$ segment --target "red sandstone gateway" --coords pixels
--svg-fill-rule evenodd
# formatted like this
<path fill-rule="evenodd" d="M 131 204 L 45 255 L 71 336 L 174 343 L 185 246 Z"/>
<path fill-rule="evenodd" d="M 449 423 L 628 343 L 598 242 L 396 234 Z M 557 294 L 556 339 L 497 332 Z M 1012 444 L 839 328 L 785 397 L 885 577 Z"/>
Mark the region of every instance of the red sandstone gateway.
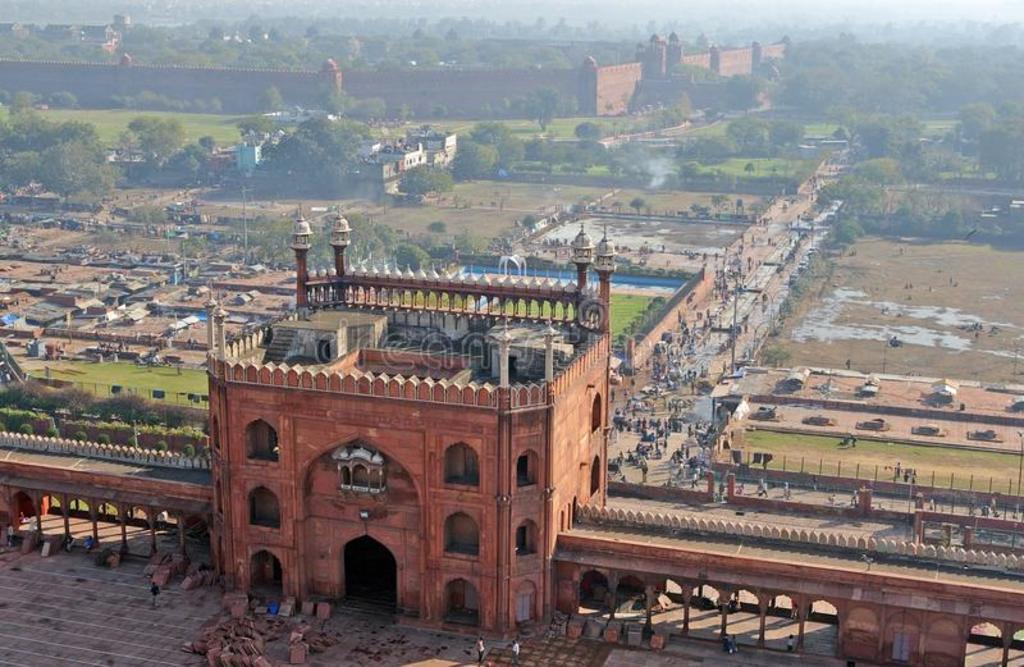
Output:
<path fill-rule="evenodd" d="M 616 250 L 606 238 L 596 246 L 582 230 L 572 244 L 578 279 L 572 283 L 508 276 L 454 278 L 433 273 L 347 267 L 344 256 L 351 230 L 340 215 L 332 224 L 333 272 L 312 272 L 305 266 L 312 235 L 306 220 L 296 219 L 293 243 L 297 261 L 297 314 L 232 342 L 224 340 L 224 311 L 211 303 L 210 395 L 215 494 L 214 551 L 230 583 L 243 590 L 270 587 L 297 598 L 353 598 L 394 610 L 411 622 L 511 634 L 518 623 L 549 616 L 556 596 L 552 562 L 557 534 L 570 528 L 577 506 L 604 502 L 609 355 L 608 300 Z M 598 283 L 588 284 L 589 269 L 596 269 Z"/>

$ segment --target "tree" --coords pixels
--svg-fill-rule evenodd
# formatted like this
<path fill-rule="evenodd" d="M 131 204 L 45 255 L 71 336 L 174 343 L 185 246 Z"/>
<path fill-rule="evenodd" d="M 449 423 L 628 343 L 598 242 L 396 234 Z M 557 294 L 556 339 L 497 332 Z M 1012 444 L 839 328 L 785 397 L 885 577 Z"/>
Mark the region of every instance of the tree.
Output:
<path fill-rule="evenodd" d="M 455 177 L 461 180 L 470 180 L 480 178 L 487 178 L 493 176 L 498 160 L 498 152 L 493 146 L 477 143 L 473 141 L 460 142 L 459 148 L 452 163 L 452 172 Z"/>
<path fill-rule="evenodd" d="M 453 180 L 451 174 L 446 170 L 425 165 L 421 165 L 406 171 L 402 174 L 399 185 L 400 192 L 411 195 L 426 195 L 430 193 L 450 192 L 453 188 Z"/>
<path fill-rule="evenodd" d="M 729 197 L 725 195 L 721 194 L 716 194 L 711 197 L 711 203 L 713 207 L 716 211 L 720 211 L 725 208 L 729 201 Z"/>
<path fill-rule="evenodd" d="M 358 155 L 359 148 L 369 136 L 369 130 L 365 125 L 351 121 L 335 122 L 322 117 L 307 121 L 275 144 L 264 149 L 264 158 L 255 174 L 257 185 L 261 191 L 274 194 L 301 194 L 327 198 L 344 195 L 351 186 L 353 177 L 360 166 Z"/>
<path fill-rule="evenodd" d="M 244 137 L 251 135 L 265 135 L 273 133 L 275 129 L 275 124 L 272 118 L 257 115 L 244 118 L 240 120 L 237 124 L 240 134 Z"/>
<path fill-rule="evenodd" d="M 48 104 L 53 107 L 70 109 L 78 107 L 78 101 L 75 95 L 66 91 L 60 91 L 52 94 L 48 97 Z"/>
<path fill-rule="evenodd" d="M 38 180 L 47 189 L 59 195 L 66 201 L 72 195 L 84 193 L 101 196 L 109 192 L 114 183 L 114 170 L 105 161 L 96 147 L 81 142 L 53 145 L 40 155 Z"/>
<path fill-rule="evenodd" d="M 161 118 L 153 116 L 139 116 L 132 120 L 128 126 L 129 131 L 133 134 L 137 145 L 149 164 L 156 166 L 162 166 L 168 158 L 180 149 L 184 143 L 186 134 L 181 121 L 176 118 Z"/>
<path fill-rule="evenodd" d="M 29 110 L 36 104 L 37 98 L 34 94 L 24 91 L 18 91 L 12 97 L 10 105 L 12 111 L 19 112 Z"/>
<path fill-rule="evenodd" d="M 530 94 L 527 98 L 525 109 L 530 118 L 536 121 L 540 127 L 541 131 L 545 131 L 560 109 L 562 102 L 560 94 L 554 88 L 542 88 Z"/>
<path fill-rule="evenodd" d="M 197 144 L 209 153 L 212 153 L 216 147 L 216 141 L 214 137 L 207 135 L 199 138 Z"/>
<path fill-rule="evenodd" d="M 764 348 L 761 354 L 762 361 L 766 366 L 773 367 L 784 367 L 791 358 L 791 353 L 787 350 L 777 345 L 771 345 Z"/>
<path fill-rule="evenodd" d="M 591 121 L 585 121 L 577 125 L 574 130 L 574 134 L 578 139 L 586 141 L 597 141 L 601 139 L 603 135 L 603 131 L 600 125 Z"/>
<path fill-rule="evenodd" d="M 404 242 L 397 245 L 395 252 L 395 260 L 400 268 L 407 267 L 415 271 L 430 263 L 430 255 L 424 250 L 415 244 Z"/>
<path fill-rule="evenodd" d="M 766 153 L 769 142 L 769 124 L 765 121 L 758 118 L 746 117 L 729 122 L 725 133 L 735 144 L 741 155 L 762 155 Z"/>
<path fill-rule="evenodd" d="M 447 227 L 445 222 L 441 221 L 434 221 L 429 224 L 427 228 L 430 233 L 441 234 L 445 234 L 447 231 Z"/>
<path fill-rule="evenodd" d="M 268 112 L 279 111 L 285 107 L 285 102 L 279 90 L 275 86 L 270 86 L 261 93 L 259 103 L 261 110 Z"/>
<path fill-rule="evenodd" d="M 729 109 L 745 111 L 760 106 L 760 96 L 764 88 L 763 81 L 757 77 L 747 76 L 735 76 L 728 79 L 725 86 L 725 100 Z"/>
<path fill-rule="evenodd" d="M 744 166 L 744 171 L 747 175 L 751 175 L 755 173 L 756 168 L 753 162 L 747 162 Z"/>
<path fill-rule="evenodd" d="M 644 199 L 638 196 L 639 197 L 635 197 L 630 201 L 629 206 L 635 210 L 637 214 L 647 205 Z"/>
<path fill-rule="evenodd" d="M 992 128 L 998 116 L 995 110 L 990 104 L 982 102 L 968 105 L 962 108 L 959 113 L 959 126 L 960 136 L 963 140 L 972 142 L 978 141 L 982 134 Z"/>

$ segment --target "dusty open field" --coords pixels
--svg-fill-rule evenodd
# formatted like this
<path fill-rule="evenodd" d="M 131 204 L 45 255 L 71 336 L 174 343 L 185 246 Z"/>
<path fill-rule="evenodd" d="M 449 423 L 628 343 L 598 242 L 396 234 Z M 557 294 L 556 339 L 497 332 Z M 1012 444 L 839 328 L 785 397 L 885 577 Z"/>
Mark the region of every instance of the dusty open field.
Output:
<path fill-rule="evenodd" d="M 903 242 L 867 238 L 855 244 L 836 262 L 831 274 L 803 299 L 779 336 L 778 344 L 790 354 L 787 364 L 842 367 L 848 362 L 854 370 L 933 376 L 943 376 L 993 382 L 1024 382 L 1024 301 L 1020 297 L 1020 285 L 1024 283 L 1024 253 L 1001 251 L 987 246 L 956 242 L 940 243 Z M 894 348 L 887 343 L 895 335 L 903 345 Z"/>

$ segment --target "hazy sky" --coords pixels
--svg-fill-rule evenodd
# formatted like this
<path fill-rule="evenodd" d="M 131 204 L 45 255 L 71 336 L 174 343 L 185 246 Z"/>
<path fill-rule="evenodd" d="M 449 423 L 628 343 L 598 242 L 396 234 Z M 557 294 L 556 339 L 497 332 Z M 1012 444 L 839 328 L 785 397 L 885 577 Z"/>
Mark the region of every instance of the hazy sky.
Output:
<path fill-rule="evenodd" d="M 301 20 L 390 18 L 407 19 L 471 18 L 532 24 L 540 16 L 551 26 L 563 18 L 571 27 L 597 23 L 606 31 L 632 35 L 646 31 L 652 24 L 679 30 L 680 34 L 707 32 L 741 34 L 759 30 L 770 34 L 782 29 L 795 34 L 823 29 L 870 28 L 867 32 L 891 29 L 906 30 L 911 24 L 923 34 L 933 26 L 982 34 L 975 26 L 991 27 L 1024 22 L 1024 0 L 712 0 L 706 3 L 657 0 L 447 0 L 89 0 L 0 0 L 0 21 L 18 20 L 45 23 L 109 21 L 113 13 L 127 13 L 140 23 L 177 24 L 205 20 L 236 22 L 255 16 L 264 19 L 295 17 Z M 926 42 L 927 34 L 917 35 Z"/>

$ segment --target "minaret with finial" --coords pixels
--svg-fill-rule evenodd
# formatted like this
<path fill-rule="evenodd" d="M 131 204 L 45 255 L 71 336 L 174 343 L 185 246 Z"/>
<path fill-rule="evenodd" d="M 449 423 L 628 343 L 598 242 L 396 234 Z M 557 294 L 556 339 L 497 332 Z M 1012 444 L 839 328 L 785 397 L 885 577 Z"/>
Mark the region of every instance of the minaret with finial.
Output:
<path fill-rule="evenodd" d="M 595 269 L 599 277 L 599 297 L 603 305 L 602 324 L 602 329 L 606 334 L 610 334 L 610 280 L 616 269 L 616 250 L 614 244 L 608 239 L 606 223 L 603 236 L 597 247 L 595 265 Z"/>
<path fill-rule="evenodd" d="M 586 287 L 588 270 L 594 259 L 594 245 L 590 237 L 586 234 L 583 223 L 581 223 L 579 232 L 572 242 L 571 247 L 571 261 L 576 265 L 577 271 L 577 287 L 580 292 Z"/>
<path fill-rule="evenodd" d="M 312 230 L 310 224 L 303 218 L 301 205 L 298 210 L 293 229 L 293 237 L 291 246 L 295 254 L 296 264 L 296 307 L 303 310 L 308 304 L 306 285 L 308 277 L 307 257 L 311 244 Z"/>
<path fill-rule="evenodd" d="M 350 244 L 350 236 L 351 228 L 346 218 L 339 212 L 334 218 L 331 233 L 330 243 L 333 248 L 334 254 L 335 273 L 339 277 L 345 276 L 345 255 L 346 249 Z"/>

